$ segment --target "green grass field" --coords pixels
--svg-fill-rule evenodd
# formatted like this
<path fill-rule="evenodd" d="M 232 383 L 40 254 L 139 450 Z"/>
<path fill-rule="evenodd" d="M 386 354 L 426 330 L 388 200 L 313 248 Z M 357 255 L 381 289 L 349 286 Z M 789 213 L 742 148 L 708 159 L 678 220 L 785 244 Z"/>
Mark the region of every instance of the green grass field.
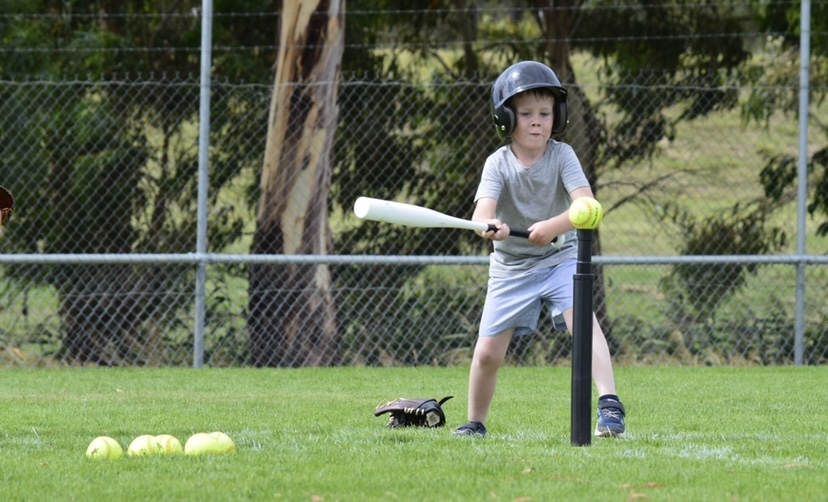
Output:
<path fill-rule="evenodd" d="M 373 417 L 373 408 L 381 401 L 399 397 L 456 397 L 443 405 L 451 428 L 465 421 L 467 368 L 450 368 L 354 368 L 279 370 L 231 369 L 70 369 L 5 370 L 0 373 L 0 457 L 2 461 L 1 500 L 260 500 L 337 501 L 361 500 L 723 500 L 824 500 L 828 491 L 828 435 L 824 423 L 824 390 L 828 381 L 828 367 L 710 368 L 619 368 L 616 375 L 628 412 L 628 438 L 596 441 L 589 447 L 570 446 L 569 369 L 503 367 L 489 422 L 490 435 L 483 439 L 451 438 L 449 428 L 386 430 L 384 417 Z M 125 446 L 141 434 L 173 434 L 183 442 L 194 432 L 226 431 L 239 448 L 235 455 L 195 457 L 185 456 L 128 457 L 117 461 L 96 461 L 85 458 L 86 445 L 96 436 L 109 434 Z"/>

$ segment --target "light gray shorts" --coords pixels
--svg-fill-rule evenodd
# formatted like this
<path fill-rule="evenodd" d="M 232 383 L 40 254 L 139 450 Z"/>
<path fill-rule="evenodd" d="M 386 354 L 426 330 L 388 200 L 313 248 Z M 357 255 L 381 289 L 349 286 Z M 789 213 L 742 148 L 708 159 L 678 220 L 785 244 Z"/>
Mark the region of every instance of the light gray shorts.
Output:
<path fill-rule="evenodd" d="M 543 304 L 547 306 L 552 317 L 558 316 L 573 306 L 573 277 L 577 270 L 577 260 L 571 259 L 555 266 L 529 271 L 517 276 L 489 278 L 486 298 L 482 314 L 479 332 L 480 337 L 494 336 L 514 327 L 514 336 L 531 334 L 536 331 Z"/>

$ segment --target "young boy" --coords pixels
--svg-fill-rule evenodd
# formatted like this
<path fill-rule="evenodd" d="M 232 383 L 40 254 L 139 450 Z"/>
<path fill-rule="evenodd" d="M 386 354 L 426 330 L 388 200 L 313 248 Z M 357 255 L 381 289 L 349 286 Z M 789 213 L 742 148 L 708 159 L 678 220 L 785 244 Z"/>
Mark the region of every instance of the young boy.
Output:
<path fill-rule="evenodd" d="M 495 392 L 497 373 L 513 336 L 527 335 L 535 332 L 543 304 L 553 315 L 562 314 L 568 329 L 572 331 L 573 276 L 576 271 L 577 242 L 567 213 L 572 199 L 594 196 L 578 159 L 569 145 L 550 139 L 552 134 L 562 132 L 567 124 L 566 92 L 554 72 L 544 64 L 526 60 L 507 68 L 497 79 L 492 90 L 495 127 L 502 138 L 511 137 L 511 144 L 502 147 L 487 158 L 475 199 L 476 205 L 472 220 L 496 225 L 498 231 L 478 232 L 481 237 L 493 240 L 494 250 L 490 258 L 488 289 L 469 376 L 468 421 L 452 433 L 458 436 L 485 436 L 488 411 Z M 605 337 L 593 313 L 593 335 L 592 375 L 599 394 L 595 435 L 600 437 L 623 436 L 625 432 L 625 410 L 616 393 L 612 364 Z M 509 238 L 509 224 L 529 229 L 529 239 Z M 561 247 L 551 245 L 556 238 L 568 233 Z"/>

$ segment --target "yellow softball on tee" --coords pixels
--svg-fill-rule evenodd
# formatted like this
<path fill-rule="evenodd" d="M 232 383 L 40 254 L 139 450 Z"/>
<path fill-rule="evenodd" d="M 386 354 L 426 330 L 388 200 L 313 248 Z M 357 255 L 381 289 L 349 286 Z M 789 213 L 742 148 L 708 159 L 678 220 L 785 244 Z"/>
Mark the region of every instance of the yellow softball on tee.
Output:
<path fill-rule="evenodd" d="M 603 217 L 603 212 L 601 204 L 593 198 L 587 197 L 582 197 L 574 200 L 570 206 L 568 214 L 570 221 L 576 229 L 595 229 L 600 223 Z"/>

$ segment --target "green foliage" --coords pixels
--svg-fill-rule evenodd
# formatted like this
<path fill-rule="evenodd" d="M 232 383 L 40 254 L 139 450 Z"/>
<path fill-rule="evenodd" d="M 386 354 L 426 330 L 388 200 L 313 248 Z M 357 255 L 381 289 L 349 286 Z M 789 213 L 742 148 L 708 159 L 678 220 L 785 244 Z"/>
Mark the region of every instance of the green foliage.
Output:
<path fill-rule="evenodd" d="M 357 368 L 287 370 L 97 369 L 25 370 L 0 371 L 0 425 L 3 431 L 4 481 L 0 486 L 0 498 L 7 500 L 274 500 L 421 500 L 436 497 L 447 500 L 522 499 L 603 500 L 642 499 L 697 500 L 785 500 L 820 500 L 828 489 L 824 476 L 814 474 L 825 471 L 823 410 L 817 398 L 828 375 L 825 367 L 793 368 L 634 368 L 618 371 L 619 391 L 627 409 L 628 438 L 621 440 L 594 440 L 590 447 L 570 446 L 569 368 L 502 368 L 485 439 L 451 438 L 450 429 L 465 421 L 468 368 L 437 369 Z M 171 433 L 184 443 L 194 432 L 225 431 L 236 443 L 237 454 L 226 456 L 127 457 L 115 462 L 90 461 L 83 455 L 91 439 L 108 434 L 125 447 L 138 435 Z M 379 402 L 402 396 L 438 397 L 454 395 L 444 406 L 448 421 L 447 428 L 390 430 L 372 412 Z"/>
<path fill-rule="evenodd" d="M 725 315 L 716 315 L 714 310 L 721 307 L 720 300 L 709 300 L 711 315 L 698 322 L 682 321 L 682 316 L 676 316 L 677 323 L 657 324 L 642 316 L 626 315 L 614 317 L 610 330 L 619 348 L 615 351 L 615 360 L 624 365 L 640 365 L 723 366 L 766 366 L 791 365 L 794 361 L 794 319 L 781 311 L 759 312 L 749 309 L 744 309 Z M 828 361 L 828 338 L 825 334 L 827 318 L 807 322 L 804 343 L 807 356 L 805 364 L 821 365 Z M 676 302 L 668 306 L 679 313 L 683 307 Z"/>
<path fill-rule="evenodd" d="M 191 85 L 178 86 L 173 89 L 142 81 L 149 75 L 193 75 L 199 73 L 200 21 L 187 8 L 198 9 L 201 3 L 194 0 L 176 6 L 165 0 L 113 2 L 84 1 L 66 3 L 43 1 L 5 3 L 0 8 L 0 38 L 4 43 L 4 58 L 0 59 L 0 77 L 14 79 L 40 75 L 49 80 L 82 75 L 83 83 L 63 83 L 64 92 L 41 96 L 36 86 L 12 85 L 0 88 L 2 103 L 0 161 L 2 179 L 21 179 L 13 170 L 42 171 L 44 175 L 32 177 L 49 180 L 47 193 L 28 186 L 15 187 L 25 203 L 18 214 L 30 224 L 41 226 L 70 216 L 65 207 L 53 207 L 57 192 L 68 190 L 67 180 L 84 180 L 84 186 L 71 191 L 89 202 L 91 219 L 82 217 L 83 227 L 93 233 L 103 229 L 124 234 L 116 241 L 123 249 L 139 252 L 191 251 L 195 237 L 197 152 L 192 148 L 189 128 L 198 121 L 199 87 Z M 252 148 L 239 140 L 257 134 L 266 118 L 261 110 L 250 111 L 261 102 L 260 94 L 231 91 L 216 82 L 213 107 L 212 154 L 215 170 L 210 174 L 210 193 L 216 218 L 210 221 L 211 243 L 226 247 L 240 238 L 244 221 L 229 205 L 219 205 L 217 194 L 239 175 L 259 166 L 263 147 Z M 243 16 L 221 16 L 227 9 L 235 13 L 273 8 L 270 1 L 218 2 L 215 8 L 214 44 L 249 46 L 272 43 L 277 24 L 250 27 Z M 271 51 L 247 52 L 243 61 L 232 51 L 216 51 L 213 64 L 239 80 L 268 81 L 274 55 Z M 105 217 L 112 207 L 109 199 L 133 201 L 131 212 L 116 225 Z M 108 165 L 124 174 L 122 181 L 112 186 L 110 178 L 89 176 L 92 165 Z M 17 150 L 25 134 L 25 144 L 43 144 L 46 150 L 32 155 Z M 22 251 L 34 251 L 41 242 L 11 243 Z M 59 166 L 62 178 L 47 172 L 49 162 Z M 36 105 L 38 113 L 22 115 L 18 112 L 24 102 L 27 110 Z M 44 241 L 51 248 L 63 245 L 63 241 L 55 238 Z"/>
<path fill-rule="evenodd" d="M 685 256 L 748 255 L 770 254 L 786 246 L 787 234 L 784 229 L 769 225 L 768 217 L 774 207 L 761 203 L 744 208 L 738 202 L 729 211 L 704 218 L 698 218 L 679 210 L 667 211 L 663 214 L 680 227 L 683 235 L 679 252 Z M 675 265 L 670 275 L 663 280 L 662 286 L 674 304 L 689 307 L 694 314 L 708 313 L 711 317 L 715 310 L 723 301 L 737 292 L 744 286 L 748 275 L 757 273 L 758 265 L 753 263 L 730 263 L 716 264 L 683 264 Z"/>
<path fill-rule="evenodd" d="M 748 56 L 740 35 L 746 28 L 742 23 L 742 17 L 732 4 L 714 3 L 696 3 L 691 5 L 677 0 L 655 3 L 643 1 L 622 3 L 606 0 L 586 2 L 583 8 L 585 27 L 592 34 L 602 34 L 601 38 L 584 37 L 584 42 L 576 41 L 577 46 L 587 47 L 596 56 L 613 59 L 618 67 L 623 68 L 628 76 L 634 76 L 642 71 L 663 70 L 669 73 L 676 72 L 686 65 L 701 70 L 729 69 L 735 67 Z M 702 33 L 715 34 L 717 36 L 695 36 Z"/>
<path fill-rule="evenodd" d="M 608 133 L 602 148 L 604 163 L 599 169 L 617 168 L 630 163 L 639 163 L 654 156 L 657 142 L 675 137 L 676 124 L 681 121 L 697 119 L 736 106 L 736 91 L 727 85 L 734 71 L 750 55 L 742 38 L 747 28 L 742 21 L 742 16 L 732 5 L 719 3 L 693 4 L 675 1 L 658 3 L 597 1 L 586 3 L 579 13 L 579 35 L 572 43 L 573 49 L 586 51 L 603 60 L 600 76 L 611 90 L 601 108 L 615 108 L 622 114 L 621 119 L 615 124 L 603 121 Z M 681 109 L 677 117 L 668 116 L 667 111 L 673 107 Z M 600 114 L 604 110 L 596 109 L 593 113 Z"/>
<path fill-rule="evenodd" d="M 797 3 L 790 4 L 753 0 L 757 6 L 756 18 L 759 25 L 773 34 L 750 61 L 745 63 L 743 73 L 744 80 L 752 89 L 742 106 L 743 123 L 747 124 L 753 121 L 767 125 L 774 114 L 799 115 L 800 63 L 801 4 Z M 812 107 L 823 102 L 828 95 L 828 87 L 824 86 L 828 78 L 828 6 L 823 2 L 814 2 L 811 9 L 808 70 L 810 78 L 809 101 Z M 828 147 L 823 144 L 810 148 L 811 156 L 807 161 L 808 176 L 810 181 L 808 212 L 813 217 L 823 217 L 823 221 L 817 226 L 816 234 L 822 236 L 828 235 L 828 195 Z M 769 148 L 765 155 L 767 162 L 761 172 L 761 180 L 767 194 L 776 200 L 797 189 L 797 177 L 798 159 L 780 148 L 773 149 Z M 815 127 L 828 142 L 828 126 L 810 110 L 809 127 Z"/>
<path fill-rule="evenodd" d="M 354 348 L 345 355 L 346 364 L 364 366 L 400 366 L 451 365 L 461 363 L 468 358 L 482 307 L 485 290 L 485 278 L 476 267 L 470 267 L 453 277 L 439 267 L 426 268 L 417 276 L 401 267 L 377 266 L 348 269 L 349 273 L 357 273 L 360 280 L 365 282 L 365 287 L 353 287 L 355 281 L 350 281 L 351 287 L 339 289 L 337 301 L 345 344 Z M 390 288 L 377 288 L 375 284 L 390 284 L 398 281 L 402 286 Z M 338 275 L 343 273 L 342 268 L 337 268 Z M 396 289 L 397 295 L 388 294 Z"/>
<path fill-rule="evenodd" d="M 200 17 L 191 14 L 201 3 L 147 0 L 128 2 L 4 2 L 0 8 L 0 38 L 4 43 L 0 74 L 0 104 L 0 179 L 43 180 L 42 184 L 15 184 L 15 192 L 22 201 L 15 220 L 41 232 L 17 232 L 4 239 L 4 247 L 18 252 L 97 253 L 179 253 L 192 251 L 197 232 L 198 151 L 192 147 L 193 125 L 198 122 L 200 88 L 189 78 L 180 85 L 168 85 L 180 75 L 196 75 L 200 67 Z M 70 267 L 49 276 L 26 277 L 27 268 L 12 270 L 9 275 L 20 280 L 48 280 L 60 295 L 67 339 L 102 336 L 104 345 L 119 339 L 121 357 L 130 351 L 128 339 L 157 322 L 173 322 L 169 332 L 175 333 L 175 313 L 189 304 L 190 297 L 181 296 L 161 307 L 151 300 L 111 299 L 91 292 L 117 295 L 124 290 L 143 291 L 148 299 L 163 290 L 174 291 L 191 282 L 189 275 L 161 273 L 147 281 L 138 266 L 108 276 L 103 267 Z M 235 207 L 244 197 L 219 198 L 223 190 L 243 191 L 238 178 L 259 169 L 263 141 L 252 147 L 241 140 L 257 135 L 264 120 L 260 94 L 225 88 L 217 82 L 214 93 L 211 155 L 214 160 L 209 181 L 211 245 L 219 251 L 241 239 L 249 207 Z M 238 17 L 221 17 L 222 9 L 238 12 L 273 7 L 270 2 L 218 2 L 213 42 L 236 46 L 272 44 L 275 25 L 249 27 Z M 268 81 L 273 54 L 256 52 L 239 61 L 237 53 L 217 51 L 213 63 L 240 80 Z M 55 92 L 43 93 L 42 87 L 15 82 L 34 76 L 55 82 Z M 98 342 L 67 342 L 70 352 L 84 359 L 90 354 L 75 354 L 72 344 L 92 353 Z M 20 145 L 42 145 L 35 153 L 21 149 Z M 161 85 L 150 75 L 165 76 Z M 91 320 L 84 326 L 79 318 Z M 140 312 L 142 319 L 130 319 Z"/>

